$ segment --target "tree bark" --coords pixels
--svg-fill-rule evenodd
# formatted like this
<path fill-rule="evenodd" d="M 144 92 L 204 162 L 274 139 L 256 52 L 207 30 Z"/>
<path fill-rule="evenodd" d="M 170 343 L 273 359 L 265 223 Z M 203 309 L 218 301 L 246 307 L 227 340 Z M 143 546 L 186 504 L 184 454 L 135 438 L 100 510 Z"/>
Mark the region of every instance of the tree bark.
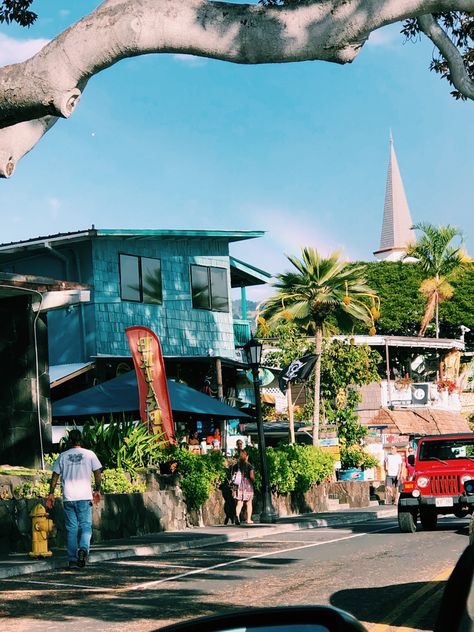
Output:
<path fill-rule="evenodd" d="M 321 365 L 322 339 L 322 328 L 318 326 L 316 327 L 315 342 L 315 350 L 316 358 L 314 378 L 314 401 L 313 424 L 313 445 L 318 446 L 319 444 L 320 407 L 320 387 Z"/>
<path fill-rule="evenodd" d="M 203 0 L 106 0 L 94 11 L 68 28 L 29 60 L 0 69 L 0 128 L 7 128 L 19 124 L 15 131 L 20 139 L 17 143 L 0 135 L 1 175 L 8 177 L 13 171 L 17 160 L 28 151 L 51 126 L 51 117 L 68 118 L 73 112 L 89 79 L 124 58 L 152 53 L 184 53 L 243 64 L 277 63 L 313 60 L 347 63 L 355 59 L 371 32 L 387 24 L 428 14 L 454 10 L 474 11 L 474 0 L 313 0 L 290 6 L 274 7 Z M 445 40 L 428 21 L 424 27 L 435 44 L 447 48 Z M 32 134 L 31 121 L 37 121 Z"/>

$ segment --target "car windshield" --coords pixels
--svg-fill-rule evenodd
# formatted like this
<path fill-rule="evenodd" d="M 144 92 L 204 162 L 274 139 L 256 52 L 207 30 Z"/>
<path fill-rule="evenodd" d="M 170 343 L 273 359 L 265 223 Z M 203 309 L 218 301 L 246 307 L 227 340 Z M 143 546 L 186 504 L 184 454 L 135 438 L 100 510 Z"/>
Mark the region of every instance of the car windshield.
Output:
<path fill-rule="evenodd" d="M 474 460 L 474 437 L 472 438 L 464 438 L 445 440 L 426 441 L 421 444 L 418 458 L 420 461 L 433 460 L 450 460 L 466 458 L 470 458 Z"/>

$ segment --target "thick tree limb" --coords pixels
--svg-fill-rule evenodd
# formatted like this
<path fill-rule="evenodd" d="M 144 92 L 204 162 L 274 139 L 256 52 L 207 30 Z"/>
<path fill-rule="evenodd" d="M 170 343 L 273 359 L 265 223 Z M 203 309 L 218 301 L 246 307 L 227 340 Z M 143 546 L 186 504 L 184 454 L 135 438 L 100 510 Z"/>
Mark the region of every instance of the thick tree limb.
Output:
<path fill-rule="evenodd" d="M 445 59 L 449 69 L 452 82 L 459 92 L 470 99 L 474 99 L 474 83 L 470 78 L 466 70 L 462 56 L 447 34 L 441 27 L 432 15 L 425 15 L 418 18 L 418 22 L 420 29 L 434 44 L 439 50 Z"/>
<path fill-rule="evenodd" d="M 0 130 L 0 177 L 7 178 L 13 176 L 17 161 L 30 151 L 48 130 L 57 122 L 58 118 L 51 116 L 47 116 L 42 118 L 23 122 Z"/>
<path fill-rule="evenodd" d="M 106 0 L 93 12 L 67 29 L 28 61 L 0 68 L 0 128 L 6 128 L 0 136 L 0 151 L 4 157 L 3 176 L 11 172 L 15 162 L 39 140 L 41 128 L 45 132 L 50 127 L 51 117 L 67 118 L 71 115 L 89 78 L 124 58 L 151 53 L 184 53 L 244 64 L 280 63 L 307 60 L 320 60 L 343 64 L 353 61 L 372 31 L 391 23 L 432 13 L 456 10 L 474 11 L 474 0 L 310 0 L 300 4 L 283 7 L 270 7 L 203 0 Z M 14 125 L 24 140 L 16 142 L 8 132 Z"/>

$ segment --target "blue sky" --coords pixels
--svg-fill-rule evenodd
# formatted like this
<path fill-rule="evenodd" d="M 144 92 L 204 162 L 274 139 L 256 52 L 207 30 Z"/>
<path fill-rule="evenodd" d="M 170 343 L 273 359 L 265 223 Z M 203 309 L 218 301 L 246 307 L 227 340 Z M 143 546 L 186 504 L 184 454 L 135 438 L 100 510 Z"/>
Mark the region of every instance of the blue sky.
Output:
<path fill-rule="evenodd" d="M 104 228 L 203 228 L 268 231 L 263 239 L 233 244 L 232 254 L 274 274 L 288 268 L 284 254 L 297 254 L 302 246 L 311 245 L 325 252 L 340 248 L 348 259 L 370 260 L 379 243 L 391 128 L 413 220 L 455 224 L 463 229 L 468 250 L 474 250 L 473 204 L 472 200 L 474 119 L 472 102 L 457 102 L 449 95 L 449 86 L 428 70 L 433 47 L 427 42 L 404 44 L 397 25 L 374 34 L 353 65 L 343 67 L 320 62 L 250 67 L 175 55 L 155 55 L 125 60 L 91 80 L 72 119 L 59 122 L 19 164 L 13 179 L 0 181 L 1 242 L 94 226 Z M 33 5 L 41 17 L 31 29 L 0 25 L 0 66 L 27 55 L 95 6 L 95 2 L 61 3 L 39 0 Z M 252 290 L 249 298 L 262 298 L 262 290 Z"/>

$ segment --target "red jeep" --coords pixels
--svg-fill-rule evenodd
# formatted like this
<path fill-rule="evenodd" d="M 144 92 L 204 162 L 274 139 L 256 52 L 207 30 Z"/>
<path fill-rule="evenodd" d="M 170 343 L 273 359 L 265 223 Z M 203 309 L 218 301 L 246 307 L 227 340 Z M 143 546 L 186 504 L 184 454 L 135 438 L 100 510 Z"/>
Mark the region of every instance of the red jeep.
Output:
<path fill-rule="evenodd" d="M 415 464 L 415 474 L 412 481 L 403 482 L 398 505 L 398 521 L 401 532 L 415 532 L 418 515 L 424 529 L 431 530 L 436 528 L 438 515 L 453 514 L 459 517 L 465 517 L 474 510 L 474 494 L 468 494 L 463 486 L 466 481 L 474 478 L 474 433 L 425 436 L 418 440 Z"/>

